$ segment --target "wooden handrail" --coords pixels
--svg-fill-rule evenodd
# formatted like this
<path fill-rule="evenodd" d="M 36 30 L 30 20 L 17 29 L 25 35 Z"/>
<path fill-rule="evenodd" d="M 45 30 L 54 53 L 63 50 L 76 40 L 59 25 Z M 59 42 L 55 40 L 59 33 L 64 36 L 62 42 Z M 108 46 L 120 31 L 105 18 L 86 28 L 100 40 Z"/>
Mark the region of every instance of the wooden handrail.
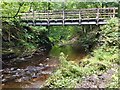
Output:
<path fill-rule="evenodd" d="M 52 19 L 62 19 L 63 21 L 63 25 L 66 18 L 67 19 L 76 19 L 80 20 L 85 18 L 86 16 L 89 20 L 89 18 L 93 18 L 97 20 L 98 22 L 100 17 L 105 17 L 106 20 L 106 18 L 115 17 L 117 8 L 113 7 L 111 8 L 94 8 L 88 9 L 72 10 L 64 10 L 56 11 L 58 10 L 52 11 L 54 10 L 42 11 L 36 11 L 24 13 L 21 13 L 22 17 L 21 18 L 25 20 L 32 19 L 34 20 L 39 19 L 39 20 L 42 19 L 47 19 L 49 24 L 49 20 Z"/>

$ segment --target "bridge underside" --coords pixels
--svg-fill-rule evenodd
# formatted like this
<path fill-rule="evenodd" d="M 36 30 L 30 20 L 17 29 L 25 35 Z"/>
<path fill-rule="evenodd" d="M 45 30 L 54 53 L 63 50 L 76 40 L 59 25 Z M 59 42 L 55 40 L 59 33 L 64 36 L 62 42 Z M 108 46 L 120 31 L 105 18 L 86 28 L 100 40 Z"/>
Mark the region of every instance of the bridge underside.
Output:
<path fill-rule="evenodd" d="M 50 21 L 46 20 L 22 20 L 22 22 L 29 24 L 27 25 L 38 26 L 55 26 L 66 25 L 64 26 L 69 25 L 103 25 L 107 23 L 107 21 L 103 19 L 95 20 L 97 19 L 90 19 L 88 20 L 48 20 Z"/>

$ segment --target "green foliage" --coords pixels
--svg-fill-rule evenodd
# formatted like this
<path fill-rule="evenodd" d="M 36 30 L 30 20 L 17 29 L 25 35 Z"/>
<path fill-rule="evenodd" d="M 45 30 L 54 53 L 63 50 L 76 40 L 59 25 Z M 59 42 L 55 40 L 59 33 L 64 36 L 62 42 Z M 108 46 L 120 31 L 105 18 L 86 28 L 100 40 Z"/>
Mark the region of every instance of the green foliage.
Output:
<path fill-rule="evenodd" d="M 118 55 L 119 49 L 118 50 L 120 43 L 118 39 L 119 35 L 118 30 L 119 23 L 118 25 L 118 18 L 113 18 L 109 20 L 107 25 L 102 26 L 101 28 L 102 32 L 101 30 L 102 37 L 100 37 L 100 42 L 102 42 L 103 43 L 101 47 L 96 51 L 95 52 L 94 51 L 95 55 L 104 60 L 109 60 L 110 61 L 119 63 Z"/>
<path fill-rule="evenodd" d="M 101 30 L 102 35 L 101 40 L 103 41 L 104 45 L 109 46 L 116 46 L 120 45 L 120 43 L 118 39 L 119 34 L 118 31 L 118 24 L 119 26 L 118 22 L 118 18 L 113 18 L 109 20 L 107 25 L 102 26 L 101 28 L 102 32 Z"/>
<path fill-rule="evenodd" d="M 119 48 L 118 48 L 120 44 L 118 38 L 119 35 L 118 30 L 118 18 L 113 18 L 108 21 L 108 24 L 105 25 L 100 27 L 102 31 L 99 33 L 101 33 L 101 37 L 99 39 L 101 44 L 102 41 L 101 47 L 100 45 L 95 51 L 94 49 L 93 55 L 93 59 L 95 60 L 91 60 L 90 64 L 91 63 L 93 63 L 93 65 L 96 63 L 99 63 L 101 66 L 102 64 L 102 68 L 105 68 L 107 70 L 113 67 L 112 65 L 117 64 L 118 66 L 119 62 L 119 57 L 118 53 L 119 55 L 118 51 L 119 53 Z M 109 88 L 117 88 L 119 87 L 118 82 L 118 78 L 120 77 L 116 74 L 117 72 L 113 75 L 112 81 L 110 81 L 110 83 L 106 86 Z M 99 66 L 98 64 L 97 65 L 96 67 L 100 67 Z M 118 68 L 114 69 L 117 70 L 117 69 Z"/>
<path fill-rule="evenodd" d="M 48 46 L 52 44 L 51 43 L 47 37 L 47 35 L 46 28 L 42 27 L 29 27 L 23 24 L 19 24 L 19 22 L 15 21 L 17 22 L 11 22 L 7 23 L 7 21 L 5 25 L 3 22 L 3 28 L 2 26 L 3 34 L 2 32 L 3 43 L 2 41 L 3 45 L 3 48 L 7 48 L 8 47 L 12 49 L 12 47 L 20 49 L 21 48 L 23 49 L 19 50 L 21 55 L 22 53 L 26 52 L 24 53 L 28 55 L 30 54 L 38 48 L 43 45 L 47 46 L 48 44 Z"/>
<path fill-rule="evenodd" d="M 94 73 L 97 73 L 98 70 L 102 72 L 106 69 L 107 65 L 101 64 L 99 62 L 99 67 L 97 62 L 95 63 L 90 63 L 90 61 L 89 60 L 83 61 L 80 65 L 80 66 L 72 61 L 67 61 L 67 56 L 66 56 L 62 53 L 61 52 L 59 59 L 61 64 L 60 65 L 60 66 L 57 71 L 55 71 L 53 75 L 46 81 L 45 86 L 45 87 L 54 88 L 64 88 L 62 87 L 69 88 L 74 88 L 78 82 L 79 82 L 83 79 L 81 78 L 89 75 L 90 75 Z M 102 68 L 103 70 L 100 69 Z"/>
<path fill-rule="evenodd" d="M 92 65 L 96 64 L 97 66 L 95 67 L 99 67 L 99 65 L 105 67 L 103 70 L 106 69 L 113 67 L 111 65 L 114 63 L 119 63 L 118 52 L 119 51 L 118 47 L 119 43 L 118 38 L 118 20 L 117 18 L 113 18 L 108 21 L 108 24 L 105 25 L 100 27 L 102 31 L 100 32 L 101 34 L 100 38 L 98 39 L 103 42 L 102 46 L 97 47 L 92 53 L 93 56 L 91 61 L 90 62 L 91 66 Z"/>
<path fill-rule="evenodd" d="M 78 42 L 76 42 L 76 46 L 81 46 L 79 47 L 77 48 L 83 48 L 81 49 L 87 52 L 88 52 L 92 51 L 96 44 L 97 44 L 99 35 L 99 27 L 97 26 L 91 25 L 93 26 L 82 26 L 84 27 L 80 29 L 82 29 L 79 34 L 80 34 Z"/>
<path fill-rule="evenodd" d="M 75 87 L 75 86 L 77 82 L 77 80 L 78 82 L 82 74 L 81 71 L 82 73 L 82 69 L 76 64 L 72 62 L 69 62 L 65 59 L 67 58 L 62 52 L 60 55 L 60 59 L 59 57 L 61 64 L 61 65 L 59 69 L 47 80 L 45 85 L 46 87 L 55 88 L 65 88 L 63 87 L 67 88 L 71 88 Z"/>
<path fill-rule="evenodd" d="M 64 88 L 62 87 L 69 88 L 74 88 L 76 86 L 77 82 L 80 82 L 82 77 L 85 77 L 94 74 L 101 74 L 105 72 L 109 69 L 113 67 L 112 65 L 115 64 L 119 64 L 118 51 L 119 50 L 117 45 L 119 44 L 118 40 L 116 39 L 118 36 L 118 34 L 113 34 L 118 32 L 118 22 L 116 18 L 112 18 L 114 19 L 109 20 L 107 25 L 105 25 L 101 27 L 102 30 L 100 34 L 103 36 L 101 37 L 96 39 L 98 39 L 105 42 L 102 44 L 103 45 L 98 47 L 92 52 L 92 56 L 88 57 L 90 58 L 86 58 L 78 65 L 72 61 L 67 61 L 67 56 L 65 56 L 62 52 L 60 55 L 59 59 L 61 63 L 59 68 L 54 73 L 46 82 L 45 86 L 47 87 L 56 88 Z M 115 73 L 115 75 L 113 75 L 113 78 L 110 84 L 108 84 L 108 88 L 118 88 L 118 84 L 117 79 L 118 81 L 118 77 Z M 112 38 L 116 37 L 115 40 Z M 102 38 L 106 36 L 107 38 Z M 109 37 L 111 41 L 108 40 Z M 111 34 L 111 35 L 108 34 L 112 33 Z"/>
<path fill-rule="evenodd" d="M 7 3 L 9 2 L 1 2 L 1 6 L 3 10 L 2 11 L 2 16 L 5 16 L 10 17 L 14 16 L 17 11 L 16 9 L 19 7 L 19 3 L 17 2 Z"/>
<path fill-rule="evenodd" d="M 57 27 L 55 26 L 50 28 L 49 38 L 52 42 L 57 43 L 67 41 L 71 39 L 72 37 L 76 35 L 77 30 L 79 30 L 79 27 L 73 26 L 75 27 L 67 26 L 61 26 Z"/>

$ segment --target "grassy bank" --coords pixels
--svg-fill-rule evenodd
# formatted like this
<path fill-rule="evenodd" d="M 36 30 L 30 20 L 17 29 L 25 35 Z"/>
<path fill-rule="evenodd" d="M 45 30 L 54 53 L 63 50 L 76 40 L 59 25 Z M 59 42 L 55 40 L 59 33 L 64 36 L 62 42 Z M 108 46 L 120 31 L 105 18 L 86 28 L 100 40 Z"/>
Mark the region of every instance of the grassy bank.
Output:
<path fill-rule="evenodd" d="M 97 40 L 98 42 L 96 48 L 95 47 L 92 53 L 91 51 L 91 55 L 80 62 L 79 65 L 73 62 L 67 60 L 66 56 L 62 53 L 61 54 L 59 59 L 61 63 L 59 67 L 54 73 L 46 82 L 45 87 L 54 88 L 64 88 L 62 87 L 69 88 L 74 88 L 83 81 L 83 77 L 84 78 L 91 75 L 95 74 L 96 75 L 101 75 L 111 69 L 116 72 L 112 75 L 112 79 L 109 82 L 105 83 L 107 88 L 119 88 L 118 83 L 118 75 L 117 71 L 118 71 L 119 60 L 118 53 L 119 49 L 118 47 L 120 44 L 118 38 L 119 35 L 118 30 L 118 19 L 116 18 L 112 18 L 114 19 L 109 20 L 107 25 L 101 26 L 100 29 L 101 29 L 99 33 L 100 33 L 99 39 L 98 37 Z M 113 67 L 116 66 L 118 67 Z"/>

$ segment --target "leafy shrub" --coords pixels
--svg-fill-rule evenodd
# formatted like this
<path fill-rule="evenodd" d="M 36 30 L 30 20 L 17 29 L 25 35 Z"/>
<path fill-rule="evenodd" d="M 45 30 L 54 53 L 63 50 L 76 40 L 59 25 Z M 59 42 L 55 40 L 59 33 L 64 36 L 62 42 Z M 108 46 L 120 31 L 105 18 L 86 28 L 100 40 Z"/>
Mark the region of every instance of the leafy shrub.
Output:
<path fill-rule="evenodd" d="M 81 80 L 81 78 L 87 76 L 91 75 L 92 74 L 101 74 L 112 67 L 112 64 L 117 63 L 119 63 L 118 54 L 119 48 L 118 50 L 119 41 L 117 40 L 118 36 L 118 31 L 117 33 L 118 27 L 118 23 L 116 18 L 114 18 L 109 21 L 108 20 L 108 24 L 101 27 L 102 31 L 101 32 L 102 37 L 99 38 L 100 42 L 103 42 L 102 46 L 97 47 L 92 53 L 93 56 L 91 56 L 88 58 L 86 58 L 78 65 L 72 61 L 67 61 L 67 56 L 65 56 L 62 52 L 60 55 L 59 59 L 61 63 L 59 68 L 58 69 L 46 82 L 46 87 L 55 88 L 61 88 L 65 87 L 70 88 L 74 88 L 79 80 L 80 82 Z M 110 84 L 108 85 L 112 85 L 109 87 L 118 87 L 117 82 L 118 77 L 116 76 L 117 75 L 113 76 L 113 82 Z"/>
<path fill-rule="evenodd" d="M 105 25 L 101 27 L 100 27 L 102 31 L 101 30 L 102 37 L 101 38 L 103 39 L 101 39 L 104 43 L 104 45 L 109 46 L 116 46 L 120 45 L 120 43 L 118 39 L 119 34 L 118 31 L 118 26 L 119 26 L 118 22 L 118 18 L 113 18 L 108 21 L 108 24 Z"/>
<path fill-rule="evenodd" d="M 76 64 L 72 62 L 66 60 L 67 57 L 62 53 L 60 55 L 60 60 L 61 64 L 59 69 L 46 81 L 46 86 L 45 84 L 46 87 L 55 88 L 60 88 L 64 87 L 67 88 L 65 87 L 70 88 L 76 87 L 75 86 L 77 82 L 78 80 L 79 82 L 81 75 L 82 77 L 82 72 L 83 72 L 82 68 L 81 68 Z"/>
<path fill-rule="evenodd" d="M 49 47 L 51 47 L 51 43 L 49 39 L 48 40 L 47 35 L 46 28 L 44 27 L 34 27 L 30 26 L 32 27 L 27 26 L 24 24 L 20 24 L 20 22 L 18 21 L 14 21 L 10 22 L 3 22 L 2 33 L 2 41 L 4 42 L 2 42 L 4 50 L 2 51 L 4 52 L 10 48 L 13 52 L 14 53 L 18 55 L 16 56 L 24 55 L 22 54 L 28 55 L 32 54 L 35 50 L 41 46 L 43 46 L 44 45 L 47 49 L 47 45 Z M 18 49 L 18 51 L 17 52 L 14 50 Z"/>
<path fill-rule="evenodd" d="M 89 59 L 88 59 L 84 61 L 80 64 L 80 66 L 72 61 L 67 61 L 67 56 L 66 56 L 62 53 L 61 52 L 59 59 L 61 63 L 59 68 L 55 71 L 53 75 L 50 77 L 49 78 L 46 82 L 45 85 L 45 87 L 54 88 L 64 88 L 62 87 L 69 88 L 74 88 L 76 86 L 77 82 L 79 82 L 83 79 L 81 78 L 89 75 L 90 75 L 94 73 L 97 73 L 98 69 L 100 72 L 101 68 L 104 70 L 106 70 L 107 65 L 105 63 L 101 63 L 95 62 L 97 63 L 92 62 L 91 63 Z"/>
<path fill-rule="evenodd" d="M 99 40 L 103 43 L 102 46 L 98 47 L 96 50 L 95 49 L 93 53 L 95 58 L 97 58 L 95 59 L 102 61 L 100 60 L 104 61 L 103 60 L 110 62 L 117 62 L 118 64 L 118 56 L 119 48 L 118 48 L 120 44 L 119 40 L 118 39 L 119 35 L 118 30 L 118 25 L 119 27 L 118 22 L 118 18 L 113 18 L 108 21 L 108 24 L 105 25 L 100 27 L 102 31 L 101 32 L 101 36 Z"/>

